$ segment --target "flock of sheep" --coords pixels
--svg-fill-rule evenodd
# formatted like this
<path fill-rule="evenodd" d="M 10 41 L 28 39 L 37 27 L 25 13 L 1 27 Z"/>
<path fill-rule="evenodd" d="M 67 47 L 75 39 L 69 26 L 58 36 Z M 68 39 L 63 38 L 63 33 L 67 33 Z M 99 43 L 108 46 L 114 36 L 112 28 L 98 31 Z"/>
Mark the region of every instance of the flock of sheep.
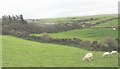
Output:
<path fill-rule="evenodd" d="M 93 54 L 92 53 L 88 53 L 84 56 L 83 60 L 85 61 L 89 61 L 93 60 Z M 111 51 L 113 52 L 105 52 L 103 53 L 103 57 L 109 57 L 113 54 L 117 54 L 119 52 L 115 51 Z"/>

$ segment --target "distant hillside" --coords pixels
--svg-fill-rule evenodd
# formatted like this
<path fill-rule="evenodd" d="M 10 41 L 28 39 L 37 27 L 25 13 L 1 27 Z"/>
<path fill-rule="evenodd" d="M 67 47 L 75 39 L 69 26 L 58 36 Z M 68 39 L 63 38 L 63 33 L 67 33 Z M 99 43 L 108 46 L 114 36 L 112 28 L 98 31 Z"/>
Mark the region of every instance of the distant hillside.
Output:
<path fill-rule="evenodd" d="M 115 14 L 113 15 L 104 15 L 88 16 L 76 17 L 56 18 L 40 19 L 32 19 L 30 22 L 30 19 L 24 20 L 22 14 L 21 17 L 16 15 L 17 16 L 14 16 L 4 15 L 2 18 L 3 21 L 2 22 L 3 25 L 2 26 L 3 28 L 2 33 L 6 35 L 6 34 L 9 35 L 13 35 L 17 36 L 16 35 L 20 37 L 21 36 L 22 36 L 30 34 L 37 34 L 45 32 L 52 33 L 61 32 L 68 31 L 76 29 L 80 29 L 87 28 L 92 26 L 96 26 L 96 25 L 104 23 L 110 21 L 119 19 L 118 18 Z"/>
<path fill-rule="evenodd" d="M 84 20 L 85 20 L 89 20 L 88 21 L 83 21 L 86 22 L 90 21 L 88 22 L 90 23 L 94 23 L 99 21 L 104 20 L 111 18 L 118 18 L 118 15 L 116 14 L 101 14 L 103 15 L 98 15 L 84 16 L 80 16 L 72 17 L 68 17 L 54 18 L 50 18 L 38 19 L 33 21 L 32 19 L 32 22 L 36 21 L 34 22 L 37 23 L 44 23 L 42 24 L 47 23 L 69 23 L 80 22 Z M 94 18 L 94 19 L 89 21 L 90 20 L 89 19 L 93 18 Z"/>

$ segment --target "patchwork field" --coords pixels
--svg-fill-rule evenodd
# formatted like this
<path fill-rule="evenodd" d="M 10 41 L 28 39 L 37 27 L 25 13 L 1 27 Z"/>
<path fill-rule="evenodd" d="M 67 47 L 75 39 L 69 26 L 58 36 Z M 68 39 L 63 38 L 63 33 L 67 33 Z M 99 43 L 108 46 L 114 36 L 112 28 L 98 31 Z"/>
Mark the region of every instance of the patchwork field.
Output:
<path fill-rule="evenodd" d="M 2 36 L 3 44 L 2 53 L 3 51 L 2 61 L 3 59 L 3 67 L 117 67 L 118 65 L 118 59 L 117 55 L 113 54 L 111 58 L 109 58 L 105 57 L 105 58 L 102 56 L 103 52 L 89 51 L 84 50 L 82 49 L 71 47 L 66 46 L 62 45 L 47 44 L 43 43 L 39 43 L 26 40 L 25 40 L 18 38 L 10 36 Z M 90 62 L 86 62 L 82 60 L 82 59 L 86 53 L 89 53 L 87 52 L 92 52 L 94 56 L 94 60 Z"/>
<path fill-rule="evenodd" d="M 78 38 L 84 40 L 88 40 L 92 41 L 96 40 L 100 41 L 103 40 L 108 37 L 114 38 L 118 38 L 118 30 L 113 30 L 112 26 L 113 27 L 117 27 L 118 25 L 118 20 L 116 19 L 111 20 L 106 22 L 104 22 L 95 26 L 93 26 L 90 28 L 81 29 L 77 29 L 73 30 L 60 32 L 56 33 L 48 34 L 51 36 L 49 37 L 56 38 Z M 100 22 L 111 18 L 115 18 L 118 16 L 115 14 L 113 15 L 101 15 L 89 16 L 77 17 L 73 17 L 69 18 L 71 17 L 67 18 L 68 17 L 64 18 L 54 18 L 44 19 L 46 20 L 42 19 L 45 21 L 49 21 L 47 22 L 51 21 L 56 23 L 60 21 L 67 22 L 72 20 L 69 19 L 74 19 L 76 22 L 76 18 L 78 21 L 81 20 L 93 18 L 98 18 L 98 20 L 91 20 L 87 22 L 92 23 L 93 23 L 93 24 L 97 22 Z M 34 36 L 42 36 L 42 34 L 31 34 Z M 103 28 L 105 27 L 112 27 L 110 28 Z M 66 21 L 67 20 L 69 21 Z"/>

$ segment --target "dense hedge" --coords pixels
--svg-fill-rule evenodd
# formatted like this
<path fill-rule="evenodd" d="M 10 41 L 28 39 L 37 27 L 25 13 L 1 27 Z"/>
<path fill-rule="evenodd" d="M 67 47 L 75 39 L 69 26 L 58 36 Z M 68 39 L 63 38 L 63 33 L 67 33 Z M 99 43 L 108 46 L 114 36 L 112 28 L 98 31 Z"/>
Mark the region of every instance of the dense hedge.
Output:
<path fill-rule="evenodd" d="M 20 35 L 22 36 L 17 36 L 17 37 L 29 40 L 38 42 L 49 43 L 55 44 L 66 45 L 75 47 L 85 49 L 91 51 L 107 51 L 118 50 L 118 46 L 115 46 L 111 47 L 108 45 L 104 43 L 102 43 L 98 41 L 92 41 L 94 42 L 90 41 L 84 41 L 80 39 L 76 38 L 69 38 L 59 39 L 55 39 L 48 36 L 50 35 L 42 36 L 33 36 L 25 35 L 27 36 L 24 35 Z M 48 38 L 43 38 L 46 37 Z M 115 41 L 117 41 L 116 39 Z"/>

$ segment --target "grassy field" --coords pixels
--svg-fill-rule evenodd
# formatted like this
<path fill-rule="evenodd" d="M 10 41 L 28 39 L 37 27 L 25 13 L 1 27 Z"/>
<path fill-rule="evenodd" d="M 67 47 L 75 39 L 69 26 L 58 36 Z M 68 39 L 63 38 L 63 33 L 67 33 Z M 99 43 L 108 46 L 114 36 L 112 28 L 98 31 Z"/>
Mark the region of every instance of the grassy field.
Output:
<path fill-rule="evenodd" d="M 118 26 L 118 20 L 111 20 L 113 21 L 108 21 L 108 22 L 97 25 L 97 26 L 102 27 L 109 27 L 114 26 Z"/>
<path fill-rule="evenodd" d="M 94 56 L 94 60 L 90 62 L 86 62 L 82 60 L 82 59 L 86 53 L 91 52 L 89 51 L 83 50 L 78 48 L 70 47 L 62 45 L 47 44 L 43 43 L 39 43 L 26 40 L 21 39 L 19 38 L 8 36 L 2 36 L 3 44 L 2 53 L 3 51 L 2 61 L 3 59 L 3 67 L 117 67 L 118 65 L 118 60 L 117 55 L 112 55 L 112 57 L 110 58 L 105 57 L 107 58 L 105 58 L 102 56 L 103 52 L 92 52 Z"/>
<path fill-rule="evenodd" d="M 2 36 L 0 34 L 0 68 L 2 68 Z"/>
<path fill-rule="evenodd" d="M 100 40 L 98 41 L 105 39 L 103 38 L 110 37 L 117 38 L 118 36 L 118 30 L 114 30 L 106 28 L 88 28 L 84 29 L 80 29 L 68 31 L 55 33 L 50 34 L 51 37 L 54 38 L 78 38 L 84 40 L 89 40 L 91 41 L 96 40 Z M 40 36 L 43 34 L 32 34 L 36 36 Z"/>

